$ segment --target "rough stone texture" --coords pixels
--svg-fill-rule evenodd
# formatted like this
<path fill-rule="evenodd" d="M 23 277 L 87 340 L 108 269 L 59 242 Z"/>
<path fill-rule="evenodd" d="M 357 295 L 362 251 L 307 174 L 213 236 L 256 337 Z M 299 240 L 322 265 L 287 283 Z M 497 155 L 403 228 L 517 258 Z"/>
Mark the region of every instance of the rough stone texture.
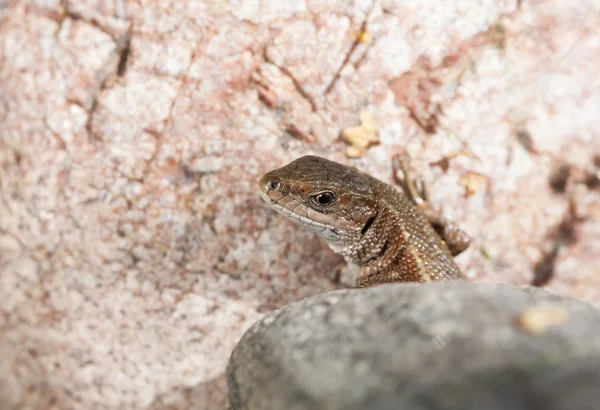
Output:
<path fill-rule="evenodd" d="M 365 290 L 341 290 L 311 297 L 283 308 L 268 316 L 248 330 L 234 351 L 227 367 L 232 410 L 304 409 L 308 410 L 465 409 L 546 409 L 550 410 L 595 409 L 600 398 L 600 311 L 589 305 L 535 288 L 517 288 L 504 285 L 451 282 L 427 284 L 393 284 Z M 532 309 L 564 312 L 562 323 L 557 322 L 540 334 L 531 335 L 518 326 L 515 318 Z"/>
<path fill-rule="evenodd" d="M 354 269 L 341 268 L 342 285 L 330 281 L 343 262 L 318 239 L 268 210 L 257 197 L 256 177 L 303 154 L 313 153 L 353 164 L 390 182 L 390 156 L 406 148 L 414 159 L 413 166 L 431 182 L 435 200 L 474 237 L 473 246 L 458 262 L 473 280 L 526 284 L 535 280 L 558 292 L 600 304 L 597 256 L 600 252 L 600 194 L 593 184 L 591 156 L 600 149 L 599 14 L 599 2 L 560 0 L 534 1 L 451 0 L 399 1 L 252 1 L 0 0 L 0 308 L 1 402 L 12 409 L 220 408 L 226 396 L 223 372 L 230 352 L 245 329 L 267 312 L 295 300 L 353 282 Z M 358 124 L 365 109 L 373 115 L 382 145 L 371 148 L 364 159 L 347 161 L 340 131 Z M 570 168 L 564 189 L 554 193 L 547 182 L 551 172 L 561 163 Z"/>

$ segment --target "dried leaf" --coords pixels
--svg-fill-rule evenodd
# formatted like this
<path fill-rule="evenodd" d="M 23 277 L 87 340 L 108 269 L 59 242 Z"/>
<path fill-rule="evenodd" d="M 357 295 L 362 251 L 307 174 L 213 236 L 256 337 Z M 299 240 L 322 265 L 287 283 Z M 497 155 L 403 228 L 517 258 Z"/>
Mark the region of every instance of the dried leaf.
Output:
<path fill-rule="evenodd" d="M 364 151 L 353 146 L 347 148 L 346 153 L 347 157 L 352 158 L 358 158 L 364 156 Z"/>
<path fill-rule="evenodd" d="M 472 195 L 478 191 L 480 187 L 488 181 L 487 177 L 481 174 L 474 172 L 468 172 L 467 175 L 458 182 L 465 187 L 465 196 L 468 197 Z"/>
<path fill-rule="evenodd" d="M 360 114 L 361 125 L 344 129 L 341 135 L 342 139 L 351 145 L 346 151 L 346 155 L 352 158 L 364 156 L 369 147 L 380 143 L 377 133 L 377 127 L 372 114 L 367 111 L 362 111 Z"/>
<path fill-rule="evenodd" d="M 362 29 L 357 32 L 356 32 L 354 36 L 355 40 L 356 41 L 363 44 L 367 44 L 371 42 L 373 38 L 372 34 L 368 31 L 364 29 Z"/>

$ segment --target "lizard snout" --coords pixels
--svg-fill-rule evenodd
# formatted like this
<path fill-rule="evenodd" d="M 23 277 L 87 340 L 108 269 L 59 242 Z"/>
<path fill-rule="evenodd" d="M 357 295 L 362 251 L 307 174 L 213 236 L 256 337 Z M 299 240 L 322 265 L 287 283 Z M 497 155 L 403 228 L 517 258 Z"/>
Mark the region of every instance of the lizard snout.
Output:
<path fill-rule="evenodd" d="M 279 177 L 275 176 L 270 173 L 266 173 L 259 181 L 259 186 L 262 192 L 268 195 L 272 191 L 279 191 L 283 187 L 283 183 Z"/>

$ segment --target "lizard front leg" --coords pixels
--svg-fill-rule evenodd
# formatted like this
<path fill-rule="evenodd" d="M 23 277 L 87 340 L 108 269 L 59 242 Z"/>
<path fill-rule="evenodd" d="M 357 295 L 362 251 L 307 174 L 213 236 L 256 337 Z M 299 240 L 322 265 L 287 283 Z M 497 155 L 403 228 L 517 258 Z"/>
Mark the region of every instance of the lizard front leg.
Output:
<path fill-rule="evenodd" d="M 409 167 L 409 160 L 407 155 L 403 155 L 397 154 L 392 159 L 392 165 L 395 182 L 400 186 L 407 197 L 418 208 L 441 238 L 446 244 L 449 250 L 453 256 L 457 256 L 468 248 L 470 244 L 470 237 L 454 223 L 445 218 L 439 210 L 434 209 L 429 199 L 429 190 L 427 185 L 424 180 L 420 178 L 416 179 L 411 178 Z"/>

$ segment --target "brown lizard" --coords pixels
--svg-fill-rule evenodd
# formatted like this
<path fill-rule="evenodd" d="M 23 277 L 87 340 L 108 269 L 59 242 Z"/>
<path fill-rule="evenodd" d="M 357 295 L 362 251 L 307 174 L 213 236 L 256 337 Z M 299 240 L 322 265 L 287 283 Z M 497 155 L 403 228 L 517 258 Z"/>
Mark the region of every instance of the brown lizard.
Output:
<path fill-rule="evenodd" d="M 444 218 L 430 206 L 426 187 L 421 182 L 419 190 L 416 182 L 409 178 L 407 160 L 397 156 L 394 161 L 395 177 L 399 168 L 404 176 L 400 180 L 402 191 L 353 168 L 316 156 L 303 156 L 283 167 L 269 172 L 260 179 L 259 184 L 265 200 L 278 212 L 293 221 L 310 229 L 326 240 L 334 252 L 344 256 L 347 261 L 361 266 L 361 274 L 357 281 L 357 287 L 365 287 L 389 282 L 424 281 L 461 279 L 462 275 L 453 258 L 469 246 L 469 237 L 456 226 Z"/>

